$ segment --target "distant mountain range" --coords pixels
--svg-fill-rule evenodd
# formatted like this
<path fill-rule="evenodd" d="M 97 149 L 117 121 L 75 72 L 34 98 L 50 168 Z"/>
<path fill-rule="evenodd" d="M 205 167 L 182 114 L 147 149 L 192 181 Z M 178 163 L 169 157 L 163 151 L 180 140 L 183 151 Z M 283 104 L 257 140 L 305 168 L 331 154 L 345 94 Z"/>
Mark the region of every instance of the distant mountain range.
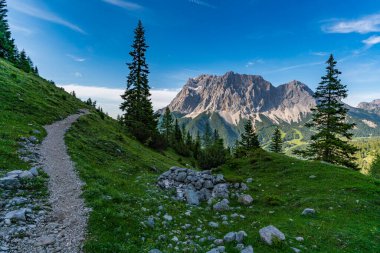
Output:
<path fill-rule="evenodd" d="M 304 127 L 305 123 L 310 120 L 311 110 L 316 104 L 312 90 L 305 84 L 295 80 L 277 87 L 257 75 L 247 75 L 228 72 L 222 76 L 208 75 L 202 75 L 198 77 L 189 79 L 180 92 L 168 106 L 169 108 L 179 120 L 181 124 L 185 124 L 187 130 L 196 135 L 198 131 L 202 134 L 207 122 L 223 136 L 227 145 L 233 145 L 243 129 L 244 122 L 251 117 L 257 129 L 262 143 L 268 143 L 276 125 L 280 126 L 284 134 L 288 148 L 293 148 L 306 143 L 311 134 L 310 129 Z M 356 137 L 380 136 L 380 99 L 370 103 L 361 103 L 358 109 L 348 106 L 350 110 L 348 120 L 357 124 L 354 131 Z"/>

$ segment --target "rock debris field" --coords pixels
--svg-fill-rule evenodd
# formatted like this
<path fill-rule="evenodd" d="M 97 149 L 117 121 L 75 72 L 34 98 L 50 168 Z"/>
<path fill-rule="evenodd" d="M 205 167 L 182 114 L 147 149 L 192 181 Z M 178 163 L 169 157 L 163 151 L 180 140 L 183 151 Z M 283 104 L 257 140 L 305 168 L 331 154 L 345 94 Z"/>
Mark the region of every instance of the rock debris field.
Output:
<path fill-rule="evenodd" d="M 64 140 L 65 133 L 76 120 L 81 116 L 89 112 L 81 109 L 77 114 L 70 116 L 63 120 L 45 127 L 47 135 L 41 144 L 36 136 L 22 137 L 19 142 L 20 148 L 18 152 L 21 159 L 31 164 L 32 168 L 26 171 L 12 171 L 0 178 L 0 186 L 3 190 L 0 203 L 0 253 L 21 252 L 62 252 L 73 253 L 82 251 L 82 246 L 85 236 L 87 220 L 89 209 L 85 207 L 84 201 L 81 197 L 83 184 L 75 172 L 74 165 L 67 153 L 67 149 Z M 27 190 L 27 186 L 46 181 L 46 173 L 48 177 L 48 186 L 49 192 L 48 197 L 31 195 Z M 41 131 L 33 130 L 33 134 L 39 135 Z"/>

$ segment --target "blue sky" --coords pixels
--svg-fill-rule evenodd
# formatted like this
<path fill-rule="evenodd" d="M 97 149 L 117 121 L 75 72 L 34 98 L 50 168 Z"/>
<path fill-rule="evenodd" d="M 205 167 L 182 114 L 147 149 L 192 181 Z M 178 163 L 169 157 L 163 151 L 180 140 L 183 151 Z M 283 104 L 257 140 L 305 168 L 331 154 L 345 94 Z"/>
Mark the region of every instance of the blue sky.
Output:
<path fill-rule="evenodd" d="M 204 73 L 211 74 L 223 74 L 230 70 L 240 73 L 261 75 L 276 86 L 295 79 L 306 83 L 314 90 L 324 72 L 324 63 L 331 52 L 339 61 L 339 69 L 343 72 L 342 79 L 348 86 L 350 91 L 348 103 L 354 105 L 361 101 L 369 101 L 375 98 L 380 98 L 380 1 L 366 0 L 316 0 L 312 1 L 294 0 L 112 0 L 9 0 L 9 20 L 13 35 L 19 48 L 25 49 L 39 67 L 41 75 L 69 89 L 75 89 L 83 96 L 92 96 L 103 102 L 105 108 L 111 110 L 114 103 L 119 99 L 118 94 L 125 86 L 125 77 L 128 73 L 125 62 L 129 61 L 128 54 L 133 36 L 133 30 L 140 18 L 146 28 L 147 40 L 149 45 L 148 60 L 151 72 L 150 79 L 156 108 L 166 105 L 188 78 Z"/>

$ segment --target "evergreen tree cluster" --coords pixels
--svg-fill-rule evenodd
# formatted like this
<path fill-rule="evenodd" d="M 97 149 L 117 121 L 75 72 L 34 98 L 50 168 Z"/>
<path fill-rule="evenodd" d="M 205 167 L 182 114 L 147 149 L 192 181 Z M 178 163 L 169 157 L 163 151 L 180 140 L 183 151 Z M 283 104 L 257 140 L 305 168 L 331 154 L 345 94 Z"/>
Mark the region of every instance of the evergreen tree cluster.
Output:
<path fill-rule="evenodd" d="M 0 58 L 6 59 L 13 64 L 13 65 L 27 73 L 33 73 L 38 75 L 38 69 L 33 63 L 31 59 L 23 49 L 20 53 L 12 37 L 7 18 L 7 13 L 8 13 L 6 0 L 0 0 Z"/>

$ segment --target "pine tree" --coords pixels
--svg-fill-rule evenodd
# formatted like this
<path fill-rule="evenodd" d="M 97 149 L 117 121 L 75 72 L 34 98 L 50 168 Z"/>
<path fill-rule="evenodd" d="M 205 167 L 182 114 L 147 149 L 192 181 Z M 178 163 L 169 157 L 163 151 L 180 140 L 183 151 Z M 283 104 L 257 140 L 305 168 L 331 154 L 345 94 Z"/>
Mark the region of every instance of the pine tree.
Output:
<path fill-rule="evenodd" d="M 182 134 L 180 127 L 178 123 L 178 119 L 175 120 L 174 133 L 174 141 L 178 144 L 180 143 L 181 144 L 183 143 Z"/>
<path fill-rule="evenodd" d="M 127 80 L 127 87 L 125 93 L 121 96 L 124 101 L 119 108 L 124 112 L 124 123 L 140 141 L 145 141 L 147 140 L 156 134 L 157 126 L 157 118 L 153 111 L 153 107 L 150 98 L 150 87 L 148 81 L 149 68 L 146 62 L 146 53 L 148 46 L 145 40 L 145 31 L 141 21 L 139 21 L 135 33 L 134 41 L 130 55 L 132 58 L 132 62 L 127 64 L 130 71 Z"/>
<path fill-rule="evenodd" d="M 327 62 L 326 73 L 319 85 L 314 95 L 317 102 L 316 108 L 312 108 L 312 121 L 306 126 L 313 128 L 317 133 L 311 137 L 311 143 L 306 151 L 301 152 L 304 156 L 315 159 L 356 169 L 355 160 L 353 156 L 358 149 L 349 143 L 353 135 L 350 131 L 354 128 L 354 124 L 347 123 L 347 114 L 348 110 L 341 100 L 347 97 L 347 90 L 346 85 L 341 84 L 339 77 L 341 73 L 336 67 L 337 62 L 331 54 Z"/>
<path fill-rule="evenodd" d="M 11 61 L 15 64 L 15 52 L 16 48 L 14 42 L 14 41 L 11 37 L 11 33 L 9 27 L 9 25 L 7 19 L 7 11 L 8 13 L 7 7 L 6 0 L 0 0 L 0 57 Z"/>
<path fill-rule="evenodd" d="M 247 120 L 244 126 L 244 133 L 241 134 L 241 139 L 240 144 L 244 149 L 249 150 L 260 148 L 260 143 L 258 139 L 258 136 L 255 131 L 253 127 L 251 118 L 248 120 Z"/>
<path fill-rule="evenodd" d="M 162 119 L 162 123 L 161 126 L 162 132 L 167 143 L 171 142 L 170 141 L 170 136 L 172 135 L 173 129 L 173 117 L 169 108 L 167 107 L 166 107 L 164 115 Z"/>
<path fill-rule="evenodd" d="M 279 128 L 280 127 L 276 127 L 276 128 L 273 134 L 272 138 L 272 142 L 270 146 L 270 150 L 273 152 L 278 153 L 282 153 L 282 144 L 283 144 L 281 132 Z"/>
<path fill-rule="evenodd" d="M 20 53 L 17 66 L 19 68 L 25 72 L 29 73 L 31 68 L 29 59 L 28 58 L 25 51 L 23 49 Z"/>
<path fill-rule="evenodd" d="M 199 131 L 197 132 L 197 136 L 194 143 L 193 151 L 193 155 L 195 159 L 199 159 L 198 158 L 201 151 L 201 139 Z"/>
<path fill-rule="evenodd" d="M 203 138 L 203 144 L 206 148 L 207 147 L 211 146 L 213 142 L 212 137 L 212 131 L 210 126 L 208 122 L 207 122 L 205 126 L 205 128 Z"/>

